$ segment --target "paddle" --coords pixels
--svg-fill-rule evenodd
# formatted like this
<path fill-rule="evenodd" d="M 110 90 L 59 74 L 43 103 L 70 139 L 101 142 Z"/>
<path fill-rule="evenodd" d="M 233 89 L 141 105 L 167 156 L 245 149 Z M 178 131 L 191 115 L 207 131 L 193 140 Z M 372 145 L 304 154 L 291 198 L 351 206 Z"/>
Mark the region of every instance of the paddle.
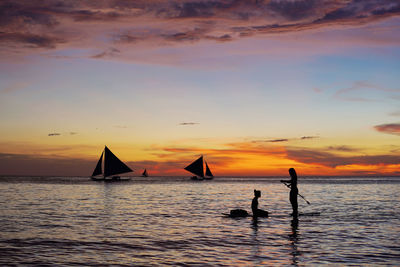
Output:
<path fill-rule="evenodd" d="M 302 195 L 298 193 L 299 196 L 305 200 L 308 205 L 310 205 L 310 202 L 305 199 Z M 282 181 L 281 182 L 287 186 L 289 189 L 290 187 L 291 186 L 286 183 Z"/>

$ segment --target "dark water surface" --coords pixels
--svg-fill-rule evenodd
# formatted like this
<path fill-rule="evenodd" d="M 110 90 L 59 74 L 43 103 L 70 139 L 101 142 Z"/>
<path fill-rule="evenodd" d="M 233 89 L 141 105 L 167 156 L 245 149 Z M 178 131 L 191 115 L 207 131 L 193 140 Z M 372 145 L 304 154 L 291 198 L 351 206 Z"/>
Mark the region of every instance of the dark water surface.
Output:
<path fill-rule="evenodd" d="M 400 178 L 348 178 L 322 179 L 314 178 L 299 180 L 299 190 L 312 204 L 307 204 L 299 198 L 300 212 L 321 212 L 320 216 L 301 216 L 298 222 L 292 220 L 287 188 L 273 179 L 226 178 L 207 182 L 193 182 L 183 179 L 152 178 L 148 180 L 133 178 L 132 182 L 118 183 L 106 183 L 92 182 L 85 178 L 69 178 L 57 177 L 47 178 L 1 177 L 0 182 L 0 265 L 38 265 L 91 266 L 108 265 L 131 266 L 158 266 L 162 265 L 185 266 L 208 266 L 317 265 L 400 265 Z M 261 190 L 260 208 L 268 210 L 272 216 L 254 222 L 251 218 L 233 219 L 223 217 L 221 213 L 236 208 L 243 208 L 249 211 L 254 188 Z"/>

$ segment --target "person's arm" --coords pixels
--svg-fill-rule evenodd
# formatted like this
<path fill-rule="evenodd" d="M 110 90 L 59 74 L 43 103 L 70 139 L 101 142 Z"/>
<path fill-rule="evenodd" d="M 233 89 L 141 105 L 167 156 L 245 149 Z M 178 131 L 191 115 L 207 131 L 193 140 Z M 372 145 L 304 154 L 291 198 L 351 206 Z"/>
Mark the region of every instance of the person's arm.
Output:
<path fill-rule="evenodd" d="M 291 188 L 291 180 L 280 180 L 280 182 L 284 183 L 288 188 Z"/>

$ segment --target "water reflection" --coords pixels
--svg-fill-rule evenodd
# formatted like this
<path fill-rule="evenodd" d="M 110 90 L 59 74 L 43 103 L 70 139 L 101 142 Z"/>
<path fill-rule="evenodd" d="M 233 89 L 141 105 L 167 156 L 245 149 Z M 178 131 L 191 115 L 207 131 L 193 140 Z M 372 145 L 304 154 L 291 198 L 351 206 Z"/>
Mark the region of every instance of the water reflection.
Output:
<path fill-rule="evenodd" d="M 251 256 L 252 255 L 255 266 L 259 266 L 262 264 L 261 253 L 261 247 L 262 245 L 258 237 L 258 218 L 253 216 L 251 224 L 252 232 L 251 238 L 252 246 L 251 250 L 252 250 Z"/>
<path fill-rule="evenodd" d="M 291 232 L 288 236 L 290 243 L 291 252 L 290 252 L 292 257 L 291 261 L 293 266 L 298 266 L 298 257 L 300 254 L 297 247 L 299 238 L 298 235 L 298 227 L 299 221 L 297 217 L 294 217 L 291 221 Z"/>
<path fill-rule="evenodd" d="M 110 185 L 112 184 L 105 183 L 104 185 L 103 198 L 103 207 L 104 215 L 107 219 L 108 218 L 112 217 L 114 206 L 114 197 L 113 199 L 114 193 L 114 186 Z"/>

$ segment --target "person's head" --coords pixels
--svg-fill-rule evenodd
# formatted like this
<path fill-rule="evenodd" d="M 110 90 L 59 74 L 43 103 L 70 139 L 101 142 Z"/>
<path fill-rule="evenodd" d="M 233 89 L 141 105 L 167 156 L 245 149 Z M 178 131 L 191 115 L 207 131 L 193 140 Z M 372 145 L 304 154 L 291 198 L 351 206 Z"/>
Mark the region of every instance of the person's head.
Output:
<path fill-rule="evenodd" d="M 261 197 L 261 191 L 257 190 L 254 190 L 254 196 L 258 198 Z"/>
<path fill-rule="evenodd" d="M 289 171 L 289 173 L 291 177 L 293 180 L 297 180 L 297 176 L 296 172 L 294 168 L 290 168 Z"/>

